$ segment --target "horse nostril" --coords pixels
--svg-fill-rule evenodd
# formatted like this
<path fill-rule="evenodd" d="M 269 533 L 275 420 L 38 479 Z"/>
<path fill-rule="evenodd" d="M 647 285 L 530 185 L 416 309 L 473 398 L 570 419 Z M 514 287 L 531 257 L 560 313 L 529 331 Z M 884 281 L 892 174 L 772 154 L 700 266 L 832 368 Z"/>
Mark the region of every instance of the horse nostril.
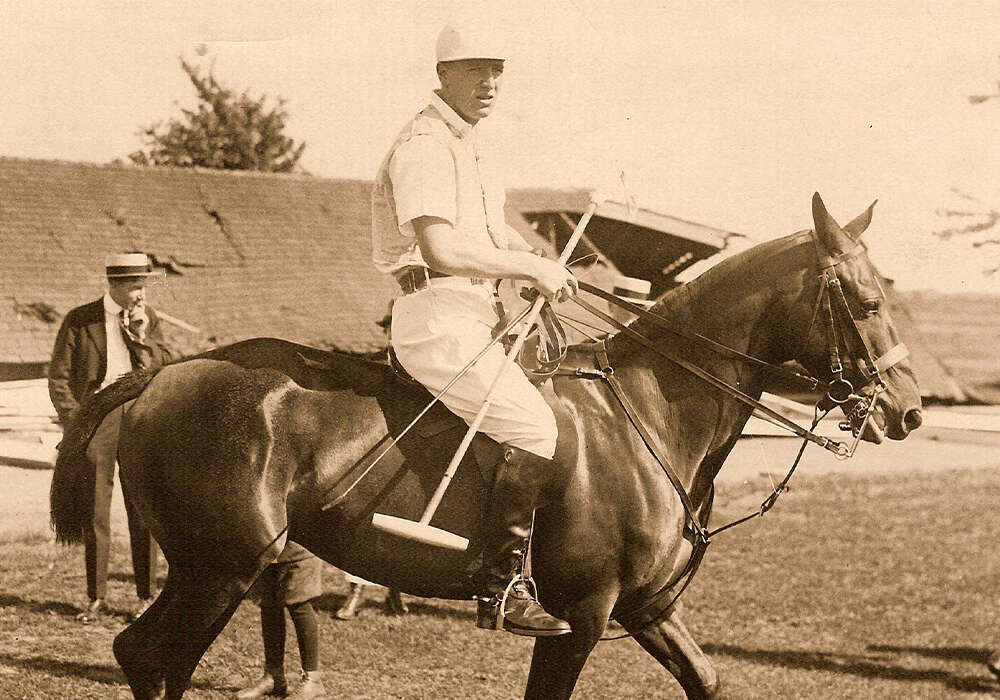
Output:
<path fill-rule="evenodd" d="M 920 427 L 922 423 L 922 415 L 920 409 L 909 409 L 904 416 L 904 423 L 907 429 L 910 431 L 914 430 Z"/>

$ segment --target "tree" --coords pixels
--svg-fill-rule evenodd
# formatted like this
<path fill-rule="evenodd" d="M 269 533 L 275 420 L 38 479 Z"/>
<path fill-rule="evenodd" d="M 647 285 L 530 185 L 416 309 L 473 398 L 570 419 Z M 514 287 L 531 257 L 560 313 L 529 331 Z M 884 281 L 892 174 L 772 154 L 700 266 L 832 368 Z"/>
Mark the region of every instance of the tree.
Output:
<path fill-rule="evenodd" d="M 950 226 L 934 232 L 940 239 L 947 240 L 955 236 L 974 236 L 972 243 L 973 248 L 1000 248 L 1000 235 L 996 234 L 1000 226 L 1000 212 L 995 207 L 987 205 L 980 200 L 953 187 L 951 192 L 965 202 L 962 209 L 949 208 L 936 210 L 937 215 L 949 220 Z M 996 93 L 971 95 L 967 98 L 972 105 L 979 105 L 996 98 L 1000 98 L 1000 82 Z M 986 266 L 982 272 L 986 275 L 1000 275 L 1000 262 L 995 254 L 993 260 L 986 259 Z"/>
<path fill-rule="evenodd" d="M 275 106 L 268 108 L 266 95 L 254 100 L 246 91 L 238 95 L 220 85 L 210 70 L 203 76 L 199 70 L 181 59 L 181 65 L 197 91 L 199 103 L 195 110 L 182 109 L 183 118 L 171 118 L 165 126 L 161 123 L 142 128 L 139 132 L 145 139 L 146 148 L 130 154 L 129 158 L 138 165 L 156 165 L 278 172 L 292 172 L 304 152 L 305 143 L 297 144 L 283 134 L 287 117 L 284 98 L 277 98 Z"/>
<path fill-rule="evenodd" d="M 1000 219 L 1000 211 L 957 189 L 952 187 L 953 194 L 967 202 L 969 208 L 955 209 L 938 209 L 936 213 L 956 224 L 934 232 L 941 239 L 948 240 L 957 235 L 973 236 L 975 239 L 971 242 L 972 248 L 1000 247 L 1000 237 L 996 233 Z M 1000 262 L 990 261 L 987 256 L 984 260 L 986 266 L 983 270 L 984 274 L 990 276 L 1000 273 Z"/>

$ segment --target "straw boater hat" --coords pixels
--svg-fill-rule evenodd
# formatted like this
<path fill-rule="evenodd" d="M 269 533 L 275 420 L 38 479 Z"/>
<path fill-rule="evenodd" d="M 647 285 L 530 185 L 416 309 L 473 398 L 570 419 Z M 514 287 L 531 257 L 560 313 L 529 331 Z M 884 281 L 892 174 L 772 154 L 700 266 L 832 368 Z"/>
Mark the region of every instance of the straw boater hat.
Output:
<path fill-rule="evenodd" d="M 143 253 L 115 253 L 106 255 L 105 262 L 106 278 L 143 277 L 151 276 L 155 274 L 152 264 L 148 256 Z"/>
<path fill-rule="evenodd" d="M 654 304 L 654 300 L 649 299 L 651 288 L 651 282 L 647 280 L 621 275 L 614 277 L 613 288 L 613 294 L 624 300 L 638 305 L 647 308 Z"/>

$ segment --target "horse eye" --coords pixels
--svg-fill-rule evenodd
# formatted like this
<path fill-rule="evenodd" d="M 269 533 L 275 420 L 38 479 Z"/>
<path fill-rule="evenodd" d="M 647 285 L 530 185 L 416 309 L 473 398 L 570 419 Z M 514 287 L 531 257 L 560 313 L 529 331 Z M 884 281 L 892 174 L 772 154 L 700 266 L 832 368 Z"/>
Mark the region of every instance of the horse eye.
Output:
<path fill-rule="evenodd" d="M 862 303 L 862 308 L 865 313 L 870 316 L 877 314 L 880 310 L 881 304 L 881 300 L 874 299 L 876 300 L 867 300 Z"/>

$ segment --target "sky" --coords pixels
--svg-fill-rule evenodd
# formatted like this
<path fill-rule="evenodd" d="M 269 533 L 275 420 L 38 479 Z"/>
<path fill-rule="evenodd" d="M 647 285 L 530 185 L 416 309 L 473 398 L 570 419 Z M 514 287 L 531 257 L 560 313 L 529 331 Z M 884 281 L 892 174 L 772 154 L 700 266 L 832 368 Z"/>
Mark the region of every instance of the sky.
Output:
<path fill-rule="evenodd" d="M 834 217 L 844 224 L 879 199 L 866 240 L 875 264 L 902 289 L 1000 293 L 1000 274 L 985 276 L 981 270 L 1000 264 L 1000 245 L 973 247 L 976 235 L 943 240 L 934 233 L 960 222 L 975 223 L 1000 204 L 1000 98 L 972 106 L 969 95 L 997 93 L 1000 79 L 1000 2 L 813 2 L 798 0 L 692 2 L 533 0 L 480 4 L 440 0 L 248 1 L 19 2 L 0 0 L 0 155 L 106 163 L 141 148 L 140 128 L 174 117 L 195 104 L 194 90 L 180 67 L 179 57 L 211 71 L 226 87 L 286 99 L 287 135 L 308 145 L 300 165 L 319 177 L 371 179 L 396 132 L 435 89 L 434 42 L 446 21 L 483 23 L 501 36 L 510 50 L 498 107 L 480 129 L 503 153 L 508 186 L 589 187 L 620 201 L 628 194 L 641 207 L 764 239 L 811 227 L 810 197 L 819 190 Z M 970 212 L 967 218 L 947 219 L 941 211 Z"/>

